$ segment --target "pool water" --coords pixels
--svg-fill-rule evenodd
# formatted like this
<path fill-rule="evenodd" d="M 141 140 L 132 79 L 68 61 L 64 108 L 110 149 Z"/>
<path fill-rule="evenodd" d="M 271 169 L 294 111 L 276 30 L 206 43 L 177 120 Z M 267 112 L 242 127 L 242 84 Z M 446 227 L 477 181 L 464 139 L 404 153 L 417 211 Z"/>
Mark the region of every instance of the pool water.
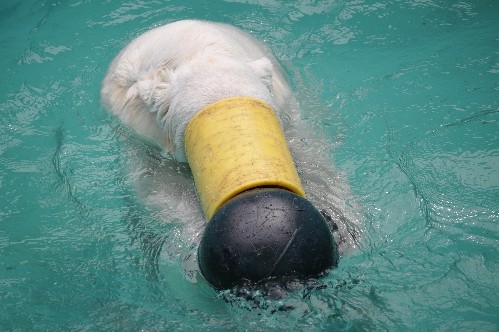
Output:
<path fill-rule="evenodd" d="M 495 0 L 473 1 L 404 0 L 382 1 L 192 1 L 3 1 L 0 5 L 0 73 L 0 321 L 0 331 L 81 330 L 85 331 L 244 330 L 463 330 L 496 331 L 499 327 L 499 5 Z M 111 60 L 132 38 L 153 27 L 186 17 L 226 22 L 241 27 L 267 43 L 286 70 L 300 104 L 303 119 L 328 144 L 323 156 L 348 184 L 349 191 L 337 191 L 353 207 L 351 216 L 363 230 L 355 249 L 345 253 L 338 268 L 323 279 L 288 290 L 284 297 L 274 298 L 263 291 L 241 290 L 242 296 L 212 290 L 198 274 L 195 255 L 202 224 L 191 225 L 185 220 L 199 220 L 200 213 L 188 168 L 148 146 L 104 111 L 99 98 L 100 83 Z M 174 184 L 183 196 L 168 195 L 168 184 Z"/>

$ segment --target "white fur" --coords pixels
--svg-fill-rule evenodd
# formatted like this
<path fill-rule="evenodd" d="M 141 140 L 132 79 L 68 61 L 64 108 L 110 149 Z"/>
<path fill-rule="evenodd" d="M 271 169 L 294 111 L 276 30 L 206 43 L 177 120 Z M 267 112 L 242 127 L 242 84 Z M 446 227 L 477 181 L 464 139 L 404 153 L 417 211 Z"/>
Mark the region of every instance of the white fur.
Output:
<path fill-rule="evenodd" d="M 355 213 L 351 211 L 355 203 L 344 178 L 335 171 L 330 159 L 329 142 L 301 119 L 296 102 L 278 64 L 258 41 L 243 31 L 225 24 L 189 20 L 176 22 L 159 27 L 141 35 L 125 47 L 113 61 L 103 82 L 101 93 L 105 106 L 123 122 L 140 134 L 155 141 L 160 147 L 174 156 L 177 161 L 185 161 L 184 140 L 184 130 L 193 115 L 203 107 L 220 99 L 233 96 L 250 96 L 262 99 L 273 107 L 282 123 L 308 198 L 316 207 L 325 211 L 335 219 L 339 230 L 333 234 L 339 243 L 341 253 L 352 250 L 358 243 L 356 238 L 359 234 Z M 180 168 L 175 161 L 167 158 L 157 162 L 138 148 L 129 153 L 131 173 L 141 194 L 147 202 L 158 207 L 168 220 L 182 220 L 187 225 L 184 238 L 196 243 L 205 224 L 196 197 L 192 177 L 186 167 Z"/>
<path fill-rule="evenodd" d="M 103 82 L 101 93 L 105 106 L 123 122 L 131 127 L 137 132 L 156 141 L 165 150 L 173 154 L 178 161 L 186 161 L 184 146 L 184 135 L 185 127 L 195 113 L 207 105 L 223 98 L 237 96 L 250 96 L 262 99 L 271 105 L 279 115 L 281 109 L 286 108 L 291 96 L 291 92 L 277 65 L 258 41 L 246 33 L 226 24 L 187 20 L 164 25 L 147 32 L 137 38 L 124 48 L 113 61 Z"/>

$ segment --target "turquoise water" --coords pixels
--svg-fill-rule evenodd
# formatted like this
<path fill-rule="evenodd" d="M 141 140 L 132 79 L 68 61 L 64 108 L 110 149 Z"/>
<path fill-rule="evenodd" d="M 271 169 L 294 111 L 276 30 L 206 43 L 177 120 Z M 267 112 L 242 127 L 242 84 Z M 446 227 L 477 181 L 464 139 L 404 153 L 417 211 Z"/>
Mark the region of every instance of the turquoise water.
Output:
<path fill-rule="evenodd" d="M 0 73 L 0 330 L 31 331 L 76 330 L 94 331 L 221 330 L 445 330 L 497 331 L 499 326 L 499 5 L 494 1 L 445 1 L 429 0 L 385 1 L 192 1 L 3 1 L 0 5 Z M 198 238 L 183 223 L 145 203 L 134 182 L 143 178 L 128 169 L 133 157 L 149 162 L 148 173 L 163 168 L 165 177 L 179 176 L 188 189 L 191 180 L 185 167 L 157 154 L 122 127 L 104 111 L 99 101 L 99 85 L 112 58 L 130 39 L 155 26 L 183 18 L 197 18 L 228 22 L 247 30 L 268 44 L 287 70 L 307 123 L 325 136 L 332 149 L 327 158 L 348 181 L 352 198 L 360 208 L 359 217 L 363 236 L 357 249 L 343 256 L 339 268 L 313 286 L 291 291 L 281 300 L 254 293 L 244 300 L 217 293 L 195 274 L 195 244 Z M 194 208 L 188 205 L 177 207 L 187 216 Z"/>

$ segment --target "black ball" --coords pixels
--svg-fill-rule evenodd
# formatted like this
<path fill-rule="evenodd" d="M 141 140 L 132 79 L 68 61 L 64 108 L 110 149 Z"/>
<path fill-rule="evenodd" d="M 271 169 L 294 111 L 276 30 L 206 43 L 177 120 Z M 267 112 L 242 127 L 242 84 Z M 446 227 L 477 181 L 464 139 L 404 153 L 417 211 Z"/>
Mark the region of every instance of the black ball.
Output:
<path fill-rule="evenodd" d="M 287 190 L 276 188 L 258 188 L 241 193 L 230 200 L 219 209 L 208 223 L 201 241 L 198 252 L 200 270 L 207 281 L 217 289 L 226 289 L 242 283 L 255 283 L 270 279 L 285 277 L 301 279 L 319 276 L 338 264 L 338 255 L 337 246 L 325 219 L 319 211 L 307 200 Z"/>

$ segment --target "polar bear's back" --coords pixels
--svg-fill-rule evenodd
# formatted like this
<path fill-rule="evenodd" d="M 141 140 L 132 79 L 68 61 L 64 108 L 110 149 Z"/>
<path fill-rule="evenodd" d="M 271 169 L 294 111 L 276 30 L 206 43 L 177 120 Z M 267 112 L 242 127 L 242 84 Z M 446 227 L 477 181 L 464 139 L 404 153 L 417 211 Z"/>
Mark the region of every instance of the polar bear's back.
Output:
<path fill-rule="evenodd" d="M 162 146 L 168 141 L 167 133 L 159 128 L 149 106 L 142 99 L 133 97 L 131 92 L 135 83 L 148 80 L 160 83 L 162 73 L 178 68 L 197 57 L 206 55 L 215 56 L 224 56 L 249 61 L 256 60 L 265 57 L 269 58 L 273 64 L 272 82 L 274 103 L 278 109 L 287 109 L 292 98 L 292 94 L 278 64 L 265 48 L 253 37 L 247 33 L 227 24 L 190 20 L 185 20 L 168 24 L 151 30 L 141 35 L 128 44 L 116 57 L 111 64 L 104 80 L 101 92 L 103 103 L 109 111 L 119 117 L 121 121 L 128 125 L 141 135 L 151 138 Z"/>
<path fill-rule="evenodd" d="M 133 82 L 152 69 L 158 68 L 173 69 L 189 61 L 196 56 L 204 54 L 229 56 L 241 59 L 255 60 L 268 54 L 254 38 L 242 31 L 226 24 L 189 20 L 171 23 L 151 30 L 139 36 L 123 49 L 112 64 L 117 72 L 125 72 L 128 79 Z"/>

